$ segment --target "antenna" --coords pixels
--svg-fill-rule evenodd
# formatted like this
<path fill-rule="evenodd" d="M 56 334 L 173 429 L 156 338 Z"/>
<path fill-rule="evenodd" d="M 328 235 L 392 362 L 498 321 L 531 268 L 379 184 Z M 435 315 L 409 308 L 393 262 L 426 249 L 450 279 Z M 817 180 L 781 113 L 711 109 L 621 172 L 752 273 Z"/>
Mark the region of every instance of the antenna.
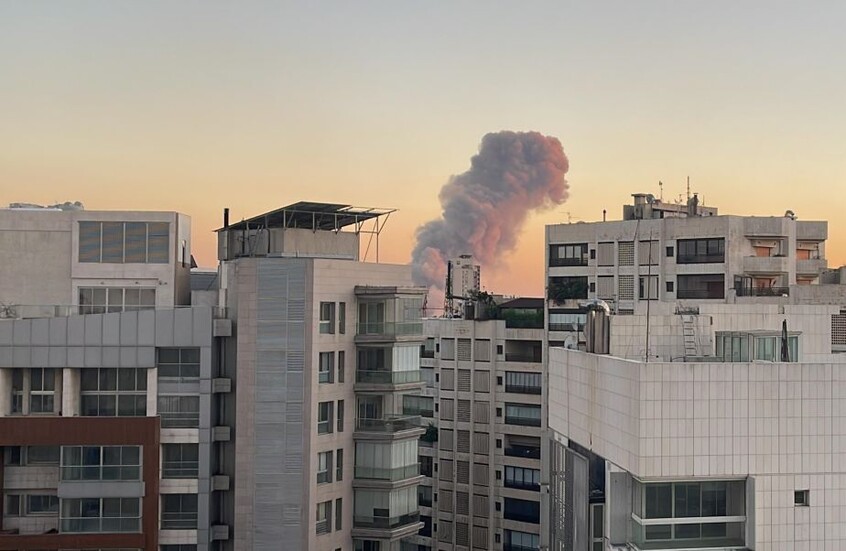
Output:
<path fill-rule="evenodd" d="M 663 182 L 661 181 L 659 181 L 659 199 L 662 203 L 663 201 Z"/>
<path fill-rule="evenodd" d="M 691 197 L 690 186 L 690 178 L 691 177 L 687 176 L 687 188 L 686 186 L 687 192 L 687 201 L 689 202 Z"/>
<path fill-rule="evenodd" d="M 448 259 L 447 266 L 447 270 L 445 286 L 444 305 L 444 313 L 445 317 L 451 317 L 453 312 L 454 304 L 452 292 L 452 261 Z"/>

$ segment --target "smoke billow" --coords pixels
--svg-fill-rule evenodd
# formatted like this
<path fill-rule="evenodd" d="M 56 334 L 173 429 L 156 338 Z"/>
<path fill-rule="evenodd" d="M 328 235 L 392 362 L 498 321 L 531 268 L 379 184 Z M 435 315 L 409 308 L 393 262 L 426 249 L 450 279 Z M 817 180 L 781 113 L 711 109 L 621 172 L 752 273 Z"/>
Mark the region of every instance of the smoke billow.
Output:
<path fill-rule="evenodd" d="M 565 177 L 569 165 L 559 139 L 534 132 L 501 131 L 484 135 L 477 155 L 472 158 L 470 170 L 453 177 L 440 189 L 439 198 L 442 208 L 442 216 L 419 227 L 416 232 L 417 242 L 412 254 L 413 275 L 416 283 L 430 288 L 430 305 L 436 306 L 435 298 L 443 296 L 447 260 L 462 254 L 471 254 L 483 266 L 493 266 L 499 257 L 515 248 L 518 235 L 530 211 L 553 207 L 566 201 L 568 188 Z"/>

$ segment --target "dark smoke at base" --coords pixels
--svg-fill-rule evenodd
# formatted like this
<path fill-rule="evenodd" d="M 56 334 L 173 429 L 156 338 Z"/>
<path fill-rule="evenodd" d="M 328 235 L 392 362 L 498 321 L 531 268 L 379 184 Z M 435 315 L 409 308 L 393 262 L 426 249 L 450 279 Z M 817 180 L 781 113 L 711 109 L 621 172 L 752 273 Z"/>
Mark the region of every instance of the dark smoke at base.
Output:
<path fill-rule="evenodd" d="M 439 193 L 442 212 L 441 218 L 427 222 L 416 230 L 417 243 L 412 253 L 412 266 L 415 283 L 429 288 L 428 308 L 440 309 L 443 298 L 447 260 L 462 254 L 472 254 L 481 266 L 493 266 L 498 258 L 516 247 L 518 236 L 530 211 L 552 208 L 566 201 L 568 187 L 565 176 L 568 170 L 568 161 L 558 139 L 535 132 L 502 131 L 485 135 L 468 171 L 452 177 Z"/>

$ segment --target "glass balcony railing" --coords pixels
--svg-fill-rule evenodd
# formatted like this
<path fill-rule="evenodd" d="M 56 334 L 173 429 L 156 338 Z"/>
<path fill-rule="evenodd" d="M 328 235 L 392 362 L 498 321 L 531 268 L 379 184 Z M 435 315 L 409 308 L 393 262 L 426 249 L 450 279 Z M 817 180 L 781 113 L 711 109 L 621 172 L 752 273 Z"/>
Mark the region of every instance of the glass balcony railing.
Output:
<path fill-rule="evenodd" d="M 198 461 L 162 461 L 162 477 L 167 479 L 190 478 L 197 478 L 199 463 Z"/>
<path fill-rule="evenodd" d="M 185 512 L 171 512 L 163 511 L 161 514 L 161 530 L 176 530 L 197 529 L 198 517 L 198 513 L 189 511 Z"/>
<path fill-rule="evenodd" d="M 423 325 L 422 321 L 405 321 L 403 322 L 359 322 L 357 325 L 357 335 L 362 336 L 422 336 L 423 332 Z"/>
<path fill-rule="evenodd" d="M 60 532 L 65 533 L 100 533 L 141 532 L 141 519 L 136 517 L 119 517 L 115 518 L 91 517 L 65 517 L 60 519 Z"/>
<path fill-rule="evenodd" d="M 199 428 L 199 412 L 160 412 L 159 414 L 161 418 L 161 428 Z"/>
<path fill-rule="evenodd" d="M 514 457 L 536 459 L 540 459 L 541 455 L 540 447 L 525 446 L 519 445 L 513 445 L 505 448 L 503 453 L 507 456 Z"/>
<path fill-rule="evenodd" d="M 419 512 L 414 512 L 394 517 L 380 516 L 374 516 L 354 515 L 354 526 L 360 528 L 369 528 L 394 529 L 413 524 L 418 523 L 420 518 Z"/>
<path fill-rule="evenodd" d="M 421 428 L 421 416 L 392 416 L 384 418 L 358 418 L 356 421 L 356 430 L 362 432 L 392 433 Z"/>
<path fill-rule="evenodd" d="M 415 464 L 403 466 L 395 468 L 380 468 L 357 465 L 355 467 L 355 479 L 381 480 L 396 481 L 417 477 L 420 473 L 420 466 L 416 462 Z"/>
<path fill-rule="evenodd" d="M 422 381 L 420 370 L 400 371 L 376 370 L 356 369 L 356 383 L 369 384 L 384 384 L 388 385 L 393 384 L 416 383 Z"/>

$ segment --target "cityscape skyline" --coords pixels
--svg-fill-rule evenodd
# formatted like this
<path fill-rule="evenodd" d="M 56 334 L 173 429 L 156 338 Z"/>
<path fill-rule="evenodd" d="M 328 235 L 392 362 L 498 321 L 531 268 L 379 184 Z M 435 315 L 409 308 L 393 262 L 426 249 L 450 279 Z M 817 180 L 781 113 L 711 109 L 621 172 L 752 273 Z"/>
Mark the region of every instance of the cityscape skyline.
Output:
<path fill-rule="evenodd" d="M 846 7 L 822 2 L 800 9 L 786 3 L 632 4 L 615 2 L 592 6 L 540 3 L 532 11 L 516 6 L 437 5 L 411 6 L 372 2 L 365 8 L 341 4 L 205 6 L 200 16 L 192 5 L 81 3 L 61 7 L 6 1 L 0 8 L 0 64 L 6 76 L 0 98 L 7 107 L 0 133 L 0 203 L 82 201 L 88 210 L 172 209 L 192 215 L 197 261 L 203 266 L 215 266 L 214 230 L 221 225 L 221 207 L 230 207 L 234 221 L 301 199 L 397 208 L 382 237 L 380 261 L 407 264 L 417 227 L 439 216 L 437 193 L 450 177 L 465 172 L 484 134 L 501 130 L 536 131 L 559 139 L 570 162 L 568 199 L 563 205 L 531 216 L 506 267 L 483 270 L 483 286 L 493 291 L 540 296 L 543 291 L 543 226 L 550 223 L 588 221 L 620 218 L 619 206 L 634 192 L 660 194 L 659 179 L 667 201 L 685 193 L 686 176 L 705 203 L 727 214 L 779 216 L 791 208 L 801 220 L 830 220 L 829 265 L 846 264 L 846 227 L 839 217 L 846 191 L 835 183 L 844 177 L 841 97 L 846 90 L 843 39 L 837 24 Z M 228 191 L 234 182 L 245 191 L 235 196 Z"/>

